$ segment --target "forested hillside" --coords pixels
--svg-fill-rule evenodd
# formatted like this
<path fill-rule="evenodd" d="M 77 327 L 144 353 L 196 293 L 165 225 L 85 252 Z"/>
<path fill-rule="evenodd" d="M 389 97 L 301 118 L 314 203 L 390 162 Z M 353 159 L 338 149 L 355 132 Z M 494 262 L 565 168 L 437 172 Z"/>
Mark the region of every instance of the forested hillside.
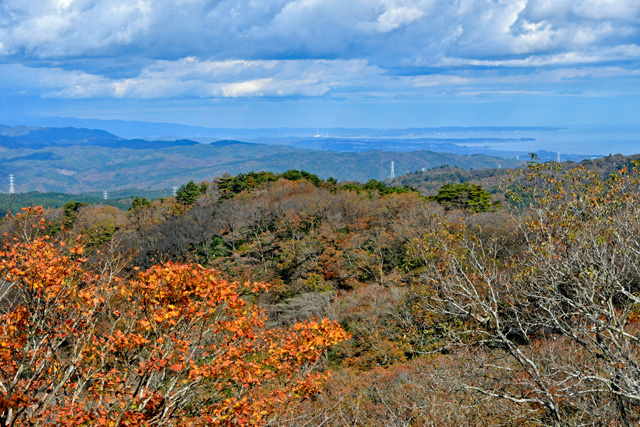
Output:
<path fill-rule="evenodd" d="M 0 268 L 0 360 L 0 425 L 67 422 L 97 425 L 261 425 L 284 426 L 635 425 L 640 421 L 640 297 L 640 168 L 632 159 L 612 156 L 601 163 L 565 164 L 532 162 L 504 177 L 498 198 L 472 182 L 476 177 L 499 180 L 486 171 L 433 192 L 433 197 L 373 180 L 363 184 L 342 184 L 300 171 L 249 173 L 181 186 L 176 196 L 153 201 L 136 197 L 127 212 L 108 206 L 68 203 L 65 208 L 46 212 L 31 209 L 2 221 L 5 247 Z"/>
<path fill-rule="evenodd" d="M 446 164 L 464 169 L 477 169 L 491 167 L 518 167 L 522 162 L 515 159 L 505 159 L 483 155 L 466 156 L 425 150 L 405 152 L 375 150 L 364 152 L 332 152 L 277 145 L 256 144 L 232 140 L 220 140 L 207 145 L 188 140 L 166 141 L 127 140 L 99 130 L 68 128 L 38 128 L 17 126 L 13 127 L 0 127 L 0 176 L 15 175 L 16 192 L 54 192 L 75 193 L 107 190 L 112 191 L 134 188 L 141 189 L 170 189 L 192 179 L 203 181 L 229 174 L 236 174 L 263 170 L 281 172 L 291 169 L 303 169 L 327 179 L 333 177 L 341 181 L 352 180 L 364 182 L 370 179 L 384 180 L 389 176 L 391 162 L 395 161 L 397 175 L 425 168 L 429 169 Z"/>
<path fill-rule="evenodd" d="M 495 194 L 504 193 L 506 187 L 501 185 L 514 172 L 507 168 L 495 168 L 465 169 L 450 165 L 444 165 L 427 170 L 411 172 L 400 176 L 391 181 L 391 185 L 403 187 L 408 186 L 415 188 L 424 195 L 435 195 L 443 184 L 469 183 L 480 185 L 488 191 Z M 626 156 L 616 154 L 593 159 L 584 159 L 577 163 L 573 161 L 565 161 L 560 163 L 565 170 L 581 165 L 592 171 L 603 174 L 616 172 L 625 166 L 630 166 L 632 160 L 637 160 L 640 155 Z"/>

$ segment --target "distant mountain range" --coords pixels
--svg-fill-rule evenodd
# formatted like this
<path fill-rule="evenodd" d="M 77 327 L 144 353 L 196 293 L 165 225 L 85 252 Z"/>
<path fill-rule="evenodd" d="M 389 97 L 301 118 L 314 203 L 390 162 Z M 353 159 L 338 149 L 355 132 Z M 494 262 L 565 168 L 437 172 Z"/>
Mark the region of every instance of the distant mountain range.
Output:
<path fill-rule="evenodd" d="M 395 162 L 395 175 L 447 165 L 467 169 L 477 169 L 491 167 L 517 167 L 522 161 L 482 155 L 467 156 L 423 150 L 404 152 L 373 150 L 362 152 L 343 152 L 312 150 L 290 146 L 260 144 L 231 140 L 221 140 L 206 144 L 184 139 L 152 141 L 140 139 L 126 139 L 102 130 L 78 128 L 49 128 L 18 126 L 0 126 L 0 180 L 12 173 L 15 177 L 15 187 L 17 192 L 38 191 L 77 192 L 106 190 L 110 191 L 127 188 L 152 189 L 164 189 L 181 185 L 191 180 L 210 180 L 226 173 L 235 174 L 251 171 L 266 170 L 281 172 L 291 169 L 305 170 L 325 178 L 333 177 L 341 181 L 366 181 L 373 178 L 383 180 L 389 176 L 391 161 Z M 0 184 L 0 191 L 6 192 L 8 188 Z"/>
<path fill-rule="evenodd" d="M 159 140 L 149 141 L 141 139 L 124 139 L 103 130 L 66 127 L 62 128 L 46 128 L 22 126 L 9 127 L 0 125 L 0 146 L 11 149 L 17 149 L 22 148 L 35 150 L 50 147 L 89 146 L 94 146 L 114 148 L 143 149 L 154 149 L 181 146 L 198 145 L 197 141 L 185 140 L 163 141 Z"/>
<path fill-rule="evenodd" d="M 275 140 L 280 145 L 306 149 L 343 152 L 361 152 L 373 150 L 395 151 L 404 152 L 426 150 L 464 155 L 485 154 L 501 157 L 515 157 L 514 152 L 509 151 L 491 150 L 481 147 L 474 147 L 473 144 L 536 141 L 533 138 L 410 138 L 378 137 L 374 138 L 360 137 L 329 137 L 301 138 L 289 137 Z M 59 128 L 48 128 L 25 126 L 0 126 L 0 146 L 13 149 L 19 148 L 38 149 L 49 147 L 84 146 L 95 146 L 113 148 L 144 149 L 158 149 L 171 147 L 196 145 L 203 142 L 212 143 L 211 138 L 202 138 L 198 141 L 176 137 L 167 139 L 125 139 L 103 130 L 67 127 Z M 240 141 L 229 139 L 213 140 L 217 146 L 241 143 Z M 257 140 L 274 145 L 274 140 L 265 137 Z"/>
<path fill-rule="evenodd" d="M 389 138 L 431 136 L 437 137 L 438 134 L 455 132 L 462 134 L 469 134 L 477 132 L 493 132 L 502 133 L 518 131 L 523 132 L 549 132 L 558 131 L 565 128 L 554 126 L 475 126 L 471 127 L 449 126 L 391 129 L 369 128 L 247 128 L 240 129 L 232 128 L 217 128 L 170 123 L 117 120 L 85 119 L 69 117 L 35 117 L 28 120 L 30 125 L 44 127 L 70 127 L 79 128 L 102 129 L 125 138 L 166 139 L 168 135 L 173 139 L 187 138 L 196 140 L 207 139 L 234 139 L 254 141 L 261 140 L 268 141 L 307 138 L 315 136 L 346 138 L 351 137 L 362 137 Z"/>

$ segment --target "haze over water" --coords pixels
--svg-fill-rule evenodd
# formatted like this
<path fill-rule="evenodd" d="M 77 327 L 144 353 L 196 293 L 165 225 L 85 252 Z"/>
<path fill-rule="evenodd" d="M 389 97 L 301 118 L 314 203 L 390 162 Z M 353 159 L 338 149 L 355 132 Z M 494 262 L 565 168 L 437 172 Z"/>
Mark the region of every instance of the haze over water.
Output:
<path fill-rule="evenodd" d="M 640 152 L 640 126 L 631 125 L 625 126 L 601 126 L 570 126 L 556 130 L 532 131 L 506 131 L 498 132 L 482 131 L 441 133 L 447 137 L 458 138 L 535 138 L 535 141 L 519 141 L 515 140 L 502 142 L 484 142 L 460 143 L 466 146 L 480 146 L 498 150 L 531 152 L 541 150 L 564 153 L 598 155 L 620 154 L 628 155 Z"/>

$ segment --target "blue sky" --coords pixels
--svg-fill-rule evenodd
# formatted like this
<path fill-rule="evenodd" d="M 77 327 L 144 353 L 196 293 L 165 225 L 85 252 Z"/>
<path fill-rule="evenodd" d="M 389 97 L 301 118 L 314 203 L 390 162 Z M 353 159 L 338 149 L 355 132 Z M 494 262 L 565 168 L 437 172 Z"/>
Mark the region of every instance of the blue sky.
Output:
<path fill-rule="evenodd" d="M 15 122 L 32 115 L 170 122 L 215 127 L 426 127 L 430 126 L 640 124 L 640 0 L 195 0 L 0 0 L 0 120 Z"/>

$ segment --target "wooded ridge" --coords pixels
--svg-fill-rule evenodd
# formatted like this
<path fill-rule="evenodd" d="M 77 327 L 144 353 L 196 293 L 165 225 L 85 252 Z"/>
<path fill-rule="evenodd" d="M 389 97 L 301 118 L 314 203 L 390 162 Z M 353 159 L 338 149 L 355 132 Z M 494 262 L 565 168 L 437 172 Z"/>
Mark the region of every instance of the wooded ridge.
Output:
<path fill-rule="evenodd" d="M 74 193 L 105 190 L 112 191 L 130 188 L 145 189 L 170 189 L 192 179 L 199 181 L 210 180 L 228 173 L 233 175 L 260 170 L 283 172 L 290 169 L 305 170 L 325 178 L 333 177 L 341 181 L 353 180 L 363 182 L 373 179 L 384 180 L 389 176 L 391 161 L 395 161 L 397 175 L 447 164 L 465 169 L 478 169 L 490 167 L 517 167 L 523 162 L 513 159 L 505 159 L 482 155 L 465 156 L 424 150 L 407 152 L 373 150 L 364 152 L 337 152 L 313 150 L 280 145 L 268 145 L 229 140 L 216 141 L 210 144 L 201 144 L 190 140 L 162 141 L 130 140 L 120 138 L 105 131 L 73 128 L 34 128 L 21 126 L 0 128 L 0 176 L 15 175 L 17 192 L 37 191 Z"/>
<path fill-rule="evenodd" d="M 640 165 L 631 158 L 612 156 L 600 162 L 577 164 L 541 163 L 535 159 L 509 174 L 496 197 L 472 181 L 449 183 L 430 199 L 409 188 L 394 187 L 379 181 L 343 184 L 294 169 L 285 173 L 256 172 L 182 185 L 175 197 L 152 201 L 137 197 L 127 212 L 112 207 L 72 203 L 59 210 L 28 209 L 1 222 L 5 247 L 0 261 L 0 425 L 76 423 L 90 425 L 322 425 L 326 426 L 591 425 L 636 425 L 640 419 L 640 296 Z"/>

